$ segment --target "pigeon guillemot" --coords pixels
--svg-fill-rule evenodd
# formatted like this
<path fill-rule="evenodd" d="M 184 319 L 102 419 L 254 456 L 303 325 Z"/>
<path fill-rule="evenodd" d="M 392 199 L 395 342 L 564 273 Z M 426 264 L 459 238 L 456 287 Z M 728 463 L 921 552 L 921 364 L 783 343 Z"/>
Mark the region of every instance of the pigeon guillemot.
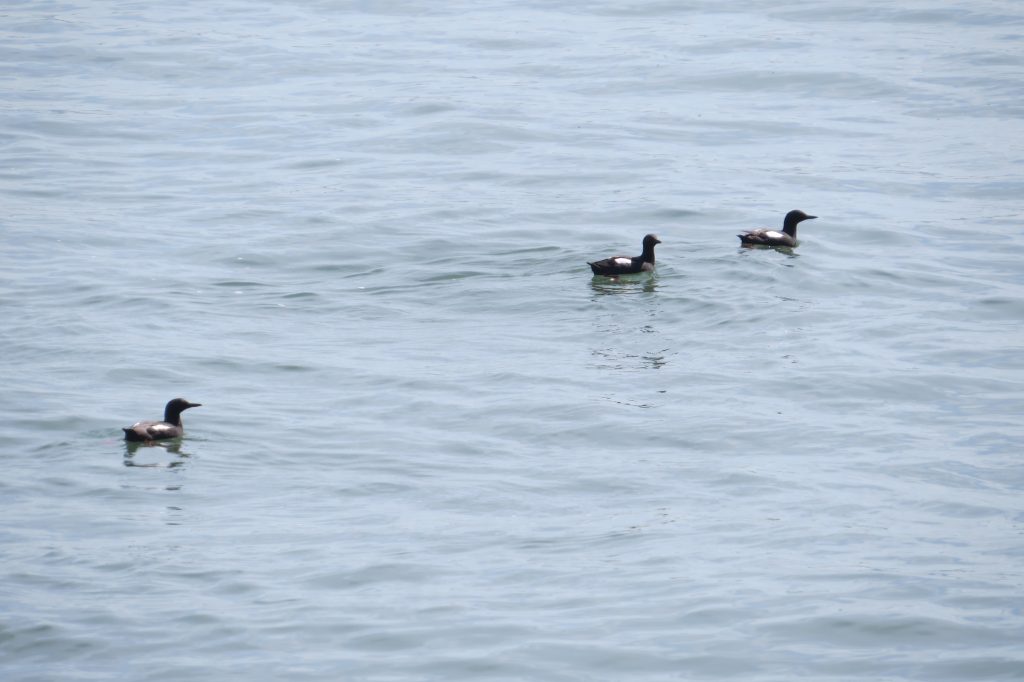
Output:
<path fill-rule="evenodd" d="M 123 429 L 126 441 L 143 442 L 177 438 L 183 434 L 183 427 L 180 415 L 182 411 L 194 407 L 202 406 L 198 403 L 192 403 L 182 398 L 175 398 L 167 403 L 163 421 L 141 421 Z"/>
<path fill-rule="evenodd" d="M 657 236 L 648 233 L 643 240 L 643 253 L 637 257 L 616 256 L 593 262 L 588 263 L 595 275 L 612 276 L 637 273 L 647 271 L 654 271 L 655 257 L 654 251 L 655 245 L 661 243 Z"/>
<path fill-rule="evenodd" d="M 815 216 L 811 216 L 799 210 L 792 210 L 786 214 L 782 232 L 773 230 L 761 229 L 747 232 L 738 235 L 743 246 L 752 246 L 759 245 L 793 247 L 797 245 L 796 236 L 797 226 L 801 221 L 818 218 Z"/>

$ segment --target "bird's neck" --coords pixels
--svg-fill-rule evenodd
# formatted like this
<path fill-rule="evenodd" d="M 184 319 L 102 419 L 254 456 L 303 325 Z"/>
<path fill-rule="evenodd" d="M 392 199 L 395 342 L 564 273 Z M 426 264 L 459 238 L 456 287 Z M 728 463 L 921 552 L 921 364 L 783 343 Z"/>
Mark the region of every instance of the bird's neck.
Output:
<path fill-rule="evenodd" d="M 650 246 L 645 246 L 641 257 L 643 261 L 649 263 L 653 264 L 655 261 L 654 245 Z"/>
<path fill-rule="evenodd" d="M 787 219 L 784 222 L 783 232 L 794 238 L 796 237 L 797 227 L 799 221 Z"/>
<path fill-rule="evenodd" d="M 164 421 L 171 424 L 175 426 L 182 426 L 181 417 L 181 413 L 170 410 L 166 411 L 165 410 Z"/>

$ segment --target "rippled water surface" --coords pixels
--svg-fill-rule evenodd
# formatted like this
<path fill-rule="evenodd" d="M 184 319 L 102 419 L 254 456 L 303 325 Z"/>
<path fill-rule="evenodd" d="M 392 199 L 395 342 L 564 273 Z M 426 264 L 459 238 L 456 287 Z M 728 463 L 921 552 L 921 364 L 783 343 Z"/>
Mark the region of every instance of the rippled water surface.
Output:
<path fill-rule="evenodd" d="M 4 680 L 925 680 L 1024 680 L 1023 264 L 1024 6 L 1012 1 L 654 2 L 187 2 L 170 4 L 66 1 L 9 4 L 0 9 L 0 379 L 0 500 L 0 676 Z M 165 401 L 180 395 L 204 405 L 185 414 L 186 438 L 163 446 L 126 447 L 119 427 L 160 416 Z M 661 236 L 655 276 L 593 279 L 585 262 L 620 253 L 635 255 L 645 232 Z M 775 227 L 792 207 L 814 214 L 794 251 L 739 249 L 737 231 Z"/>

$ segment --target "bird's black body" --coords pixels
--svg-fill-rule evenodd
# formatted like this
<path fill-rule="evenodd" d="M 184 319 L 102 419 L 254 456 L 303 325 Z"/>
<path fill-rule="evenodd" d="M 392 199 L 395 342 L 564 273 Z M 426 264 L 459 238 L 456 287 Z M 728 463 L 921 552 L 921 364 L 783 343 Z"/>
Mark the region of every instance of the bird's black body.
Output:
<path fill-rule="evenodd" d="M 192 403 L 182 398 L 175 398 L 167 403 L 163 421 L 146 421 L 138 422 L 129 427 L 123 428 L 126 441 L 139 442 L 145 442 L 178 438 L 183 434 L 183 428 L 181 414 L 184 410 L 202 405 L 197 403 Z"/>
<path fill-rule="evenodd" d="M 775 230 L 761 229 L 747 232 L 738 235 L 743 246 L 772 246 L 793 247 L 797 245 L 796 236 L 797 224 L 805 220 L 814 219 L 818 216 L 811 216 L 799 210 L 793 210 L 785 215 L 783 230 L 780 232 Z"/>
<path fill-rule="evenodd" d="M 661 243 L 657 236 L 648 233 L 643 240 L 643 253 L 638 257 L 616 256 L 593 262 L 588 263 L 595 275 L 610 276 L 615 276 L 627 274 L 633 274 L 648 271 L 653 271 L 655 266 L 655 258 L 654 251 L 655 245 Z"/>

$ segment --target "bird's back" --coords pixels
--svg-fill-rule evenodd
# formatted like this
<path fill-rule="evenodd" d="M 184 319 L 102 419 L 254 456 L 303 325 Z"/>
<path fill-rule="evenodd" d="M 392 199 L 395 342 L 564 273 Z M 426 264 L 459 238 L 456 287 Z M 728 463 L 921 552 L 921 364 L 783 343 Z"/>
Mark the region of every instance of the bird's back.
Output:
<path fill-rule="evenodd" d="M 131 427 L 123 427 L 126 440 L 139 442 L 175 438 L 183 434 L 182 428 L 167 422 L 151 421 L 143 421 L 132 425 Z"/>
<path fill-rule="evenodd" d="M 737 235 L 743 244 L 758 245 L 793 246 L 796 241 L 789 235 L 780 231 L 764 229 L 760 229 L 747 232 Z"/>
<path fill-rule="evenodd" d="M 623 256 L 616 256 L 589 263 L 594 275 L 616 275 L 637 273 L 643 271 L 646 264 L 639 258 L 634 258 Z"/>

